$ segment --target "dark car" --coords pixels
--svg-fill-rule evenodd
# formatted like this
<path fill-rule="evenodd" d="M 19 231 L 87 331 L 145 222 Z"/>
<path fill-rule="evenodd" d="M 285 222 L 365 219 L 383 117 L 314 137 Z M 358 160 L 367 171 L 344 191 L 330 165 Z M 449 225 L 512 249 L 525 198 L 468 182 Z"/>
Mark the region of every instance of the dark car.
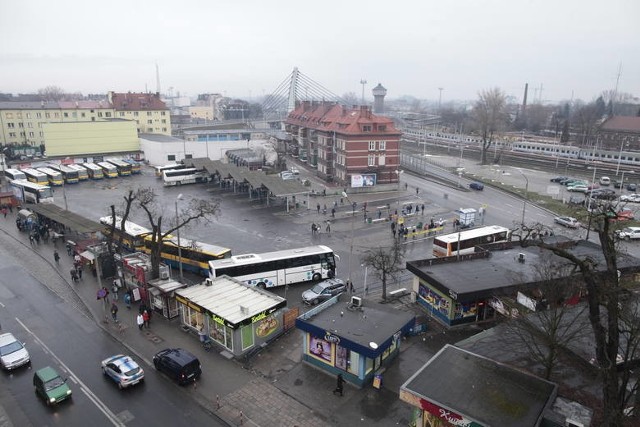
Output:
<path fill-rule="evenodd" d="M 637 188 L 637 185 L 634 183 L 629 183 L 626 188 L 629 191 L 631 191 L 635 192 Z"/>
<path fill-rule="evenodd" d="M 46 401 L 47 405 L 51 405 L 56 404 L 71 398 L 72 392 L 67 383 L 67 380 L 62 378 L 54 368 L 50 367 L 46 367 L 38 370 L 34 373 L 33 384 L 36 394 L 42 397 Z"/>
<path fill-rule="evenodd" d="M 196 381 L 201 375 L 201 365 L 198 359 L 192 353 L 180 348 L 165 349 L 157 353 L 153 358 L 154 367 L 159 371 L 164 373 L 171 378 L 176 381 L 181 385 Z"/>
<path fill-rule="evenodd" d="M 335 279 L 328 279 L 315 285 L 314 287 L 302 293 L 302 300 L 307 304 L 315 305 L 322 301 L 326 300 L 345 291 L 346 289 L 344 282 L 340 279 L 333 278 Z"/>
<path fill-rule="evenodd" d="M 469 184 L 469 188 L 474 190 L 481 191 L 483 190 L 484 186 L 482 183 L 478 182 L 473 182 Z"/>
<path fill-rule="evenodd" d="M 550 182 L 559 183 L 564 180 L 568 180 L 569 178 L 570 177 L 562 176 L 557 176 L 555 177 L 550 179 Z"/>
<path fill-rule="evenodd" d="M 593 190 L 588 194 L 591 198 L 595 199 L 606 200 L 614 200 L 618 197 L 615 191 L 611 189 L 596 189 L 598 190 Z"/>

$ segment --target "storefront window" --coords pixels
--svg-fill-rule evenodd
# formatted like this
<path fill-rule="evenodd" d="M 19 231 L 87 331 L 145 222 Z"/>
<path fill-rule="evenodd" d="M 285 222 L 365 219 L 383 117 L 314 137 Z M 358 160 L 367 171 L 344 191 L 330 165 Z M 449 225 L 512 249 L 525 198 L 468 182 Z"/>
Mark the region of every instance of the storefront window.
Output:
<path fill-rule="evenodd" d="M 338 368 L 346 371 L 348 366 L 349 360 L 348 358 L 349 356 L 350 351 L 344 347 L 340 346 L 341 345 L 336 345 L 336 359 L 335 366 Z"/>
<path fill-rule="evenodd" d="M 309 347 L 307 350 L 307 352 L 318 360 L 333 365 L 333 361 L 332 344 L 329 342 L 315 336 L 309 335 Z"/>
<path fill-rule="evenodd" d="M 232 329 L 224 325 L 214 321 L 212 321 L 210 331 L 210 338 L 227 348 L 231 351 L 233 351 L 233 345 L 232 341 L 233 331 Z"/>
<path fill-rule="evenodd" d="M 253 346 L 254 344 L 253 324 L 252 324 L 242 327 L 241 329 L 242 349 L 243 351 Z"/>
<path fill-rule="evenodd" d="M 374 360 L 369 358 L 366 358 L 365 365 L 365 374 L 369 374 L 373 369 Z"/>
<path fill-rule="evenodd" d="M 204 325 L 204 315 L 201 313 L 185 305 L 182 305 L 182 320 L 183 324 L 190 326 L 198 331 L 200 325 Z"/>
<path fill-rule="evenodd" d="M 359 361 L 360 355 L 357 353 L 353 351 L 349 351 L 349 358 L 348 367 L 347 371 L 352 374 L 357 375 L 359 374 Z"/>

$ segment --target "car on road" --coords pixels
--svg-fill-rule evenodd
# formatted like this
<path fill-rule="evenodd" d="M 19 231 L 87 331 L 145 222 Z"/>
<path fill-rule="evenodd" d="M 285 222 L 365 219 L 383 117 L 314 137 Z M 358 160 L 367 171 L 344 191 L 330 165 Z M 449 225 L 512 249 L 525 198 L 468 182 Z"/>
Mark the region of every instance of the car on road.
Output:
<path fill-rule="evenodd" d="M 610 178 L 606 176 L 602 176 L 599 180 L 600 184 L 604 186 L 607 186 L 611 184 L 611 180 Z"/>
<path fill-rule="evenodd" d="M 156 370 L 164 373 L 179 384 L 184 385 L 195 381 L 200 378 L 202 371 L 200 362 L 197 357 L 188 351 L 181 348 L 167 348 L 155 354 L 153 358 L 153 363 Z"/>
<path fill-rule="evenodd" d="M 550 179 L 550 182 L 559 183 L 565 180 L 571 179 L 569 177 L 563 176 L 557 176 Z"/>
<path fill-rule="evenodd" d="M 478 182 L 473 182 L 469 184 L 469 188 L 474 190 L 481 191 L 483 190 L 484 186 L 482 183 Z"/>
<path fill-rule="evenodd" d="M 616 230 L 615 234 L 618 239 L 620 239 L 628 241 L 632 239 L 640 239 L 640 227 L 626 227 L 621 230 Z"/>
<path fill-rule="evenodd" d="M 28 364 L 30 363 L 30 357 L 29 353 L 22 342 L 18 341 L 12 333 L 5 333 L 0 336 L 0 364 L 3 369 L 8 370 L 12 370 Z"/>
<path fill-rule="evenodd" d="M 560 225 L 570 228 L 578 228 L 580 227 L 580 223 L 576 218 L 565 216 L 554 217 L 554 222 Z"/>
<path fill-rule="evenodd" d="M 46 401 L 47 405 L 51 405 L 59 403 L 67 399 L 70 399 L 72 395 L 72 391 L 67 383 L 67 379 L 63 379 L 55 369 L 51 367 L 46 367 L 38 370 L 34 373 L 33 382 L 36 394 L 42 397 Z"/>
<path fill-rule="evenodd" d="M 627 183 L 626 189 L 629 191 L 633 191 L 634 193 L 637 189 L 637 185 L 634 183 L 630 183 L 628 185 Z"/>
<path fill-rule="evenodd" d="M 620 201 L 623 202 L 627 202 L 640 203 L 640 194 L 633 193 L 631 194 L 627 194 L 620 196 Z"/>
<path fill-rule="evenodd" d="M 345 283 L 340 279 L 334 278 L 332 279 L 328 279 L 316 284 L 310 289 L 302 293 L 302 299 L 305 304 L 315 305 L 322 301 L 324 301 L 344 292 L 346 289 Z"/>
<path fill-rule="evenodd" d="M 116 382 L 119 388 L 121 389 L 140 383 L 144 378 L 144 370 L 129 356 L 120 354 L 109 357 L 101 362 L 101 367 L 104 375 Z"/>
<path fill-rule="evenodd" d="M 572 192 L 580 192 L 585 193 L 590 190 L 587 185 L 581 184 L 575 184 L 577 185 L 572 185 L 567 187 L 567 191 Z"/>

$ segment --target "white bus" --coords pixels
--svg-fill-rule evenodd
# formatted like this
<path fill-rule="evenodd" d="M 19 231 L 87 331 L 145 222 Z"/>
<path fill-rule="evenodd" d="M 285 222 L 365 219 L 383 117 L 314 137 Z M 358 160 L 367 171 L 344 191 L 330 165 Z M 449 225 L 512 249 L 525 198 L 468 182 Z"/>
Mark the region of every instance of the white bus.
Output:
<path fill-rule="evenodd" d="M 114 178 L 118 177 L 118 170 L 116 166 L 108 162 L 100 162 L 96 164 L 102 169 L 104 176 L 108 178 Z"/>
<path fill-rule="evenodd" d="M 118 159 L 109 159 L 111 160 L 107 160 L 107 162 L 113 164 L 117 169 L 118 174 L 121 176 L 130 176 L 132 168 L 131 164 Z"/>
<path fill-rule="evenodd" d="M 86 168 L 89 176 L 90 178 L 96 180 L 105 178 L 104 177 L 104 173 L 102 168 L 94 163 L 85 163 L 81 165 Z"/>
<path fill-rule="evenodd" d="M 4 172 L 5 176 L 9 183 L 15 180 L 27 180 L 25 173 L 17 169 L 6 169 Z"/>
<path fill-rule="evenodd" d="M 29 182 L 35 183 L 43 185 L 48 185 L 49 179 L 47 175 L 35 169 L 30 168 L 26 168 L 21 170 L 25 175 Z"/>
<path fill-rule="evenodd" d="M 67 167 L 74 170 L 78 173 L 78 177 L 79 181 L 83 181 L 88 180 L 89 177 L 87 169 L 82 166 L 78 164 L 68 164 Z"/>
<path fill-rule="evenodd" d="M 79 176 L 78 171 L 65 165 L 57 164 L 49 164 L 49 168 L 60 173 L 61 174 L 65 184 L 73 184 L 79 182 Z"/>
<path fill-rule="evenodd" d="M 288 284 L 311 281 L 318 281 L 323 279 L 336 277 L 336 255 L 328 246 L 311 246 L 306 247 L 259 254 L 249 254 L 234 256 L 224 259 L 209 261 L 209 275 L 210 279 L 226 275 L 237 279 L 249 285 L 264 288 L 269 288 Z"/>
<path fill-rule="evenodd" d="M 162 171 L 164 186 L 172 186 L 186 184 L 190 184 L 198 182 L 202 182 L 204 178 L 204 174 L 196 168 L 185 168 L 181 169 L 170 169 Z"/>
<path fill-rule="evenodd" d="M 154 168 L 155 170 L 155 174 L 157 178 L 162 178 L 163 176 L 163 171 L 168 170 L 182 169 L 186 168 L 186 166 L 182 164 L 168 164 L 170 165 L 159 166 L 155 166 Z"/>
<path fill-rule="evenodd" d="M 12 190 L 17 199 L 27 203 L 54 203 L 52 188 L 51 187 L 23 180 L 16 180 L 11 182 Z"/>
<path fill-rule="evenodd" d="M 505 242 L 509 240 L 510 236 L 510 229 L 500 226 L 495 225 L 491 226 L 486 226 L 435 237 L 433 244 L 433 252 L 434 256 L 439 257 L 454 256 L 472 253 L 474 252 L 474 247 L 479 245 L 498 242 Z"/>

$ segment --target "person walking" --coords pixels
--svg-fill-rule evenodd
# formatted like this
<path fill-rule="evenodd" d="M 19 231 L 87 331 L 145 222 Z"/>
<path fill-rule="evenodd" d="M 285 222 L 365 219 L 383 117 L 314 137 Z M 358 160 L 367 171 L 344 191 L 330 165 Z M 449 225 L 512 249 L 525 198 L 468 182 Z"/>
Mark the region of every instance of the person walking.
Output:
<path fill-rule="evenodd" d="M 352 294 L 354 293 L 354 289 L 352 281 L 349 278 L 346 283 L 346 288 L 349 293 Z"/>
<path fill-rule="evenodd" d="M 142 315 L 144 324 L 146 328 L 149 328 L 150 326 L 150 315 L 148 311 L 146 310 L 145 310 Z"/>
<path fill-rule="evenodd" d="M 342 375 L 343 374 L 338 374 L 337 378 L 337 382 L 336 389 L 333 390 L 333 394 L 339 393 L 341 397 L 343 395 L 344 379 Z"/>
<path fill-rule="evenodd" d="M 77 277 L 78 275 L 79 280 L 82 280 L 83 268 L 81 264 L 80 264 L 76 266 Z"/>
<path fill-rule="evenodd" d="M 126 305 L 127 309 L 130 309 L 131 307 L 131 295 L 129 291 L 128 291 L 124 293 L 123 299 Z"/>
<path fill-rule="evenodd" d="M 58 263 L 59 265 L 59 261 L 60 257 L 59 254 L 57 250 L 54 250 L 54 259 L 57 265 Z"/>
<path fill-rule="evenodd" d="M 142 330 L 144 324 L 144 320 L 143 315 L 139 313 L 137 316 L 137 319 L 136 319 L 139 330 Z"/>
<path fill-rule="evenodd" d="M 320 213 L 320 209 L 321 207 L 319 203 L 318 203 L 316 207 L 317 207 L 317 211 L 318 215 Z"/>
<path fill-rule="evenodd" d="M 119 282 L 119 278 L 118 280 L 117 278 L 113 280 L 112 291 L 113 296 L 113 300 L 116 301 L 118 300 Z"/>
<path fill-rule="evenodd" d="M 327 220 L 326 223 L 326 232 L 329 233 L 331 232 L 331 224 L 330 220 Z"/>
<path fill-rule="evenodd" d="M 72 267 L 70 271 L 70 274 L 72 282 L 74 282 L 74 283 L 78 281 L 77 271 L 76 271 L 75 267 Z"/>
<path fill-rule="evenodd" d="M 117 318 L 118 308 L 118 307 L 115 301 L 112 304 L 111 308 L 111 312 L 112 318 L 114 322 L 118 322 Z"/>

